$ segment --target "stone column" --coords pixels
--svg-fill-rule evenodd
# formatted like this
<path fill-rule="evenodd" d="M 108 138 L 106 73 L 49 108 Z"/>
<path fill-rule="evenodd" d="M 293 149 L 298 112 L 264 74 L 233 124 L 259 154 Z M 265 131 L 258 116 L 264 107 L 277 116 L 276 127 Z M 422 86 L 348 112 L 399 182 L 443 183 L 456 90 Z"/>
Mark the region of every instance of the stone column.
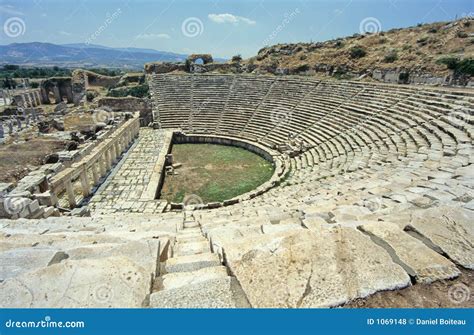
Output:
<path fill-rule="evenodd" d="M 32 117 L 33 121 L 38 121 L 38 114 L 36 110 L 37 109 L 33 109 L 31 112 Z"/>
<path fill-rule="evenodd" d="M 119 139 L 114 143 L 114 147 L 116 158 L 117 160 L 120 155 L 121 153 L 119 146 Z"/>
<path fill-rule="evenodd" d="M 114 147 L 110 146 L 107 151 L 108 151 L 109 163 L 109 170 L 112 167 L 115 160 L 113 148 Z"/>
<path fill-rule="evenodd" d="M 107 147 L 104 153 L 104 157 L 105 165 L 106 173 L 111 167 L 111 162 L 109 150 Z"/>
<path fill-rule="evenodd" d="M 118 140 L 118 145 L 120 153 L 124 152 L 124 148 L 122 135 Z"/>
<path fill-rule="evenodd" d="M 89 179 L 87 175 L 87 170 L 85 166 L 84 167 L 80 175 L 80 179 L 82 191 L 83 196 L 86 197 L 90 194 L 90 184 Z"/>
<path fill-rule="evenodd" d="M 102 156 L 99 159 L 96 164 L 98 164 L 99 169 L 100 173 L 100 177 L 102 177 L 107 173 L 106 160 L 105 151 Z"/>
<path fill-rule="evenodd" d="M 31 92 L 28 92 L 27 95 L 29 103 L 29 107 L 34 107 L 35 105 L 33 96 Z"/>
<path fill-rule="evenodd" d="M 34 95 L 36 103 L 37 106 L 41 105 L 41 99 L 40 94 L 38 90 L 36 90 L 35 92 L 34 90 Z"/>
<path fill-rule="evenodd" d="M 75 208 L 77 204 L 75 199 L 74 188 L 73 190 L 73 185 L 70 179 L 65 182 L 66 192 L 70 208 Z"/>
<path fill-rule="evenodd" d="M 97 185 L 99 183 L 100 175 L 99 177 L 98 167 L 98 163 L 94 163 L 93 165 L 92 163 L 91 169 L 93 177 L 94 185 Z"/>

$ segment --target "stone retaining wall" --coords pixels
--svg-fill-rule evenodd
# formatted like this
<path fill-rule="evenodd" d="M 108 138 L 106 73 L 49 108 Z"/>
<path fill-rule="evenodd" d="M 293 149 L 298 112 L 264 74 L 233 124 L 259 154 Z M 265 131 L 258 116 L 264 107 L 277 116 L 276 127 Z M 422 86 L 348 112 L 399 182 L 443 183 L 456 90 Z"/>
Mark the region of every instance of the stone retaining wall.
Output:
<path fill-rule="evenodd" d="M 114 112 L 122 112 L 126 111 L 135 112 L 135 111 L 140 112 L 140 126 L 148 126 L 153 120 L 152 109 L 151 104 L 149 100 L 135 97 L 105 97 L 98 100 L 98 106 L 110 108 Z"/>
<path fill-rule="evenodd" d="M 225 145 L 243 148 L 256 154 L 274 164 L 274 172 L 272 176 L 269 180 L 253 190 L 238 196 L 231 199 L 227 199 L 222 202 L 216 202 L 199 205 L 192 209 L 210 209 L 237 204 L 237 203 L 255 198 L 257 196 L 265 193 L 271 189 L 279 185 L 289 172 L 289 161 L 279 153 L 271 150 L 261 145 L 244 140 L 231 137 L 210 135 L 203 135 L 185 134 L 181 132 L 174 132 L 173 144 L 192 143 L 201 143 Z M 181 210 L 185 208 L 184 203 L 170 203 L 170 210 Z"/>

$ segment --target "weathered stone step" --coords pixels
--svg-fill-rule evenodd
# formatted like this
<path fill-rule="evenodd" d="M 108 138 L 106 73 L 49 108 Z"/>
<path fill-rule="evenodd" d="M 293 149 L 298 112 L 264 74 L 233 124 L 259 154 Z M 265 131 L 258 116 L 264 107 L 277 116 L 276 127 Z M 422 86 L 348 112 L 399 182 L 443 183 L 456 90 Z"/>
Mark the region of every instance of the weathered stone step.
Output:
<path fill-rule="evenodd" d="M 209 242 L 206 239 L 205 241 L 197 242 L 181 242 L 177 243 L 174 249 L 174 255 L 178 256 L 182 256 L 198 254 L 206 253 L 211 251 Z"/>
<path fill-rule="evenodd" d="M 161 264 L 162 268 L 161 274 L 162 273 L 185 272 L 198 270 L 206 267 L 217 266 L 221 265 L 219 258 L 216 254 L 210 253 L 200 253 L 202 254 L 174 257 L 169 259 L 164 263 Z"/>
<path fill-rule="evenodd" d="M 176 241 L 179 243 L 201 242 L 207 241 L 207 239 L 201 234 L 186 234 L 184 235 L 177 235 L 176 237 Z"/>
<path fill-rule="evenodd" d="M 199 227 L 199 223 L 195 221 L 186 221 L 188 222 L 184 222 L 184 228 L 186 229 L 190 228 L 194 228 Z"/>
<path fill-rule="evenodd" d="M 96 259 L 68 260 L 33 271 L 24 274 L 16 278 L 8 279 L 0 284 L 0 308 L 6 308 L 131 308 L 143 307 L 151 287 L 151 277 L 149 272 L 142 267 L 137 265 L 126 257 L 120 256 Z"/>
<path fill-rule="evenodd" d="M 150 299 L 150 307 L 155 308 L 247 308 L 251 307 L 243 291 L 235 278 L 231 277 L 212 279 L 184 286 L 174 289 L 161 291 L 151 294 Z"/>
<path fill-rule="evenodd" d="M 43 268 L 53 264 L 59 263 L 63 260 L 68 258 L 67 254 L 56 249 L 50 248 L 19 248 L 0 252 L 0 281 L 3 281 L 7 279 L 16 277 L 24 273 Z"/>
<path fill-rule="evenodd" d="M 170 273 L 156 279 L 155 290 L 166 290 L 175 289 L 187 285 L 205 281 L 207 280 L 227 277 L 228 275 L 226 267 L 222 266 L 213 266 L 200 269 L 195 271 Z"/>
<path fill-rule="evenodd" d="M 416 212 L 413 214 L 411 222 L 406 228 L 412 234 L 420 239 L 427 245 L 436 251 L 445 254 L 456 263 L 468 269 L 474 269 L 474 249 L 473 232 L 472 215 L 470 211 L 456 206 L 443 206 Z"/>
<path fill-rule="evenodd" d="M 178 234 L 184 234 L 197 233 L 201 234 L 201 230 L 200 227 L 195 227 L 191 228 L 185 228 L 179 231 L 178 230 Z"/>
<path fill-rule="evenodd" d="M 391 255 L 393 260 L 404 268 L 410 276 L 415 278 L 417 282 L 426 283 L 430 283 L 437 280 L 446 279 L 450 279 L 459 276 L 460 272 L 452 262 L 434 251 L 417 239 L 409 235 L 393 223 L 383 222 L 372 222 L 359 226 L 359 229 L 368 234 L 372 239 L 376 243 L 385 249 Z"/>
<path fill-rule="evenodd" d="M 264 234 L 259 237 L 253 236 L 247 239 L 241 239 L 234 243 L 225 243 L 224 248 L 227 265 L 238 280 L 253 307 L 270 308 L 298 308 L 330 307 L 341 305 L 351 300 L 364 297 L 381 290 L 395 290 L 410 285 L 410 278 L 399 264 L 394 263 L 386 251 L 371 241 L 369 237 L 354 228 L 335 227 L 333 228 L 323 228 L 317 233 L 304 229 L 296 231 L 268 235 Z"/>

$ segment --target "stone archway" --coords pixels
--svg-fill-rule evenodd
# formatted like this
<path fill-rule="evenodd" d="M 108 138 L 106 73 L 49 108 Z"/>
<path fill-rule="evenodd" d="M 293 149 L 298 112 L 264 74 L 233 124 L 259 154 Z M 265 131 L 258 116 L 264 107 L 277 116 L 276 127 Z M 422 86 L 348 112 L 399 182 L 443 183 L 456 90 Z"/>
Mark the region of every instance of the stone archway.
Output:
<path fill-rule="evenodd" d="M 196 63 L 196 61 L 201 60 L 202 62 L 202 64 L 206 64 L 214 62 L 211 54 L 192 54 L 186 59 L 191 63 Z"/>

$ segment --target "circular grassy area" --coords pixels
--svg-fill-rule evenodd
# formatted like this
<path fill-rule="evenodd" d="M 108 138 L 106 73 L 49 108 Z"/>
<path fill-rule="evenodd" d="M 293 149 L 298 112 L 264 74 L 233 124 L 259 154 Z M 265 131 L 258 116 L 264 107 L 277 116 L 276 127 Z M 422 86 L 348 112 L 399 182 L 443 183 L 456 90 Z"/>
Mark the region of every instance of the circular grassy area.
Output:
<path fill-rule="evenodd" d="M 238 147 L 210 144 L 175 144 L 172 150 L 174 163 L 182 163 L 181 167 L 175 169 L 175 175 L 166 176 L 160 197 L 171 202 L 182 202 L 186 196 L 195 195 L 200 196 L 204 203 L 213 202 L 220 202 L 250 191 L 271 178 L 274 170 L 273 164 L 256 154 Z"/>

